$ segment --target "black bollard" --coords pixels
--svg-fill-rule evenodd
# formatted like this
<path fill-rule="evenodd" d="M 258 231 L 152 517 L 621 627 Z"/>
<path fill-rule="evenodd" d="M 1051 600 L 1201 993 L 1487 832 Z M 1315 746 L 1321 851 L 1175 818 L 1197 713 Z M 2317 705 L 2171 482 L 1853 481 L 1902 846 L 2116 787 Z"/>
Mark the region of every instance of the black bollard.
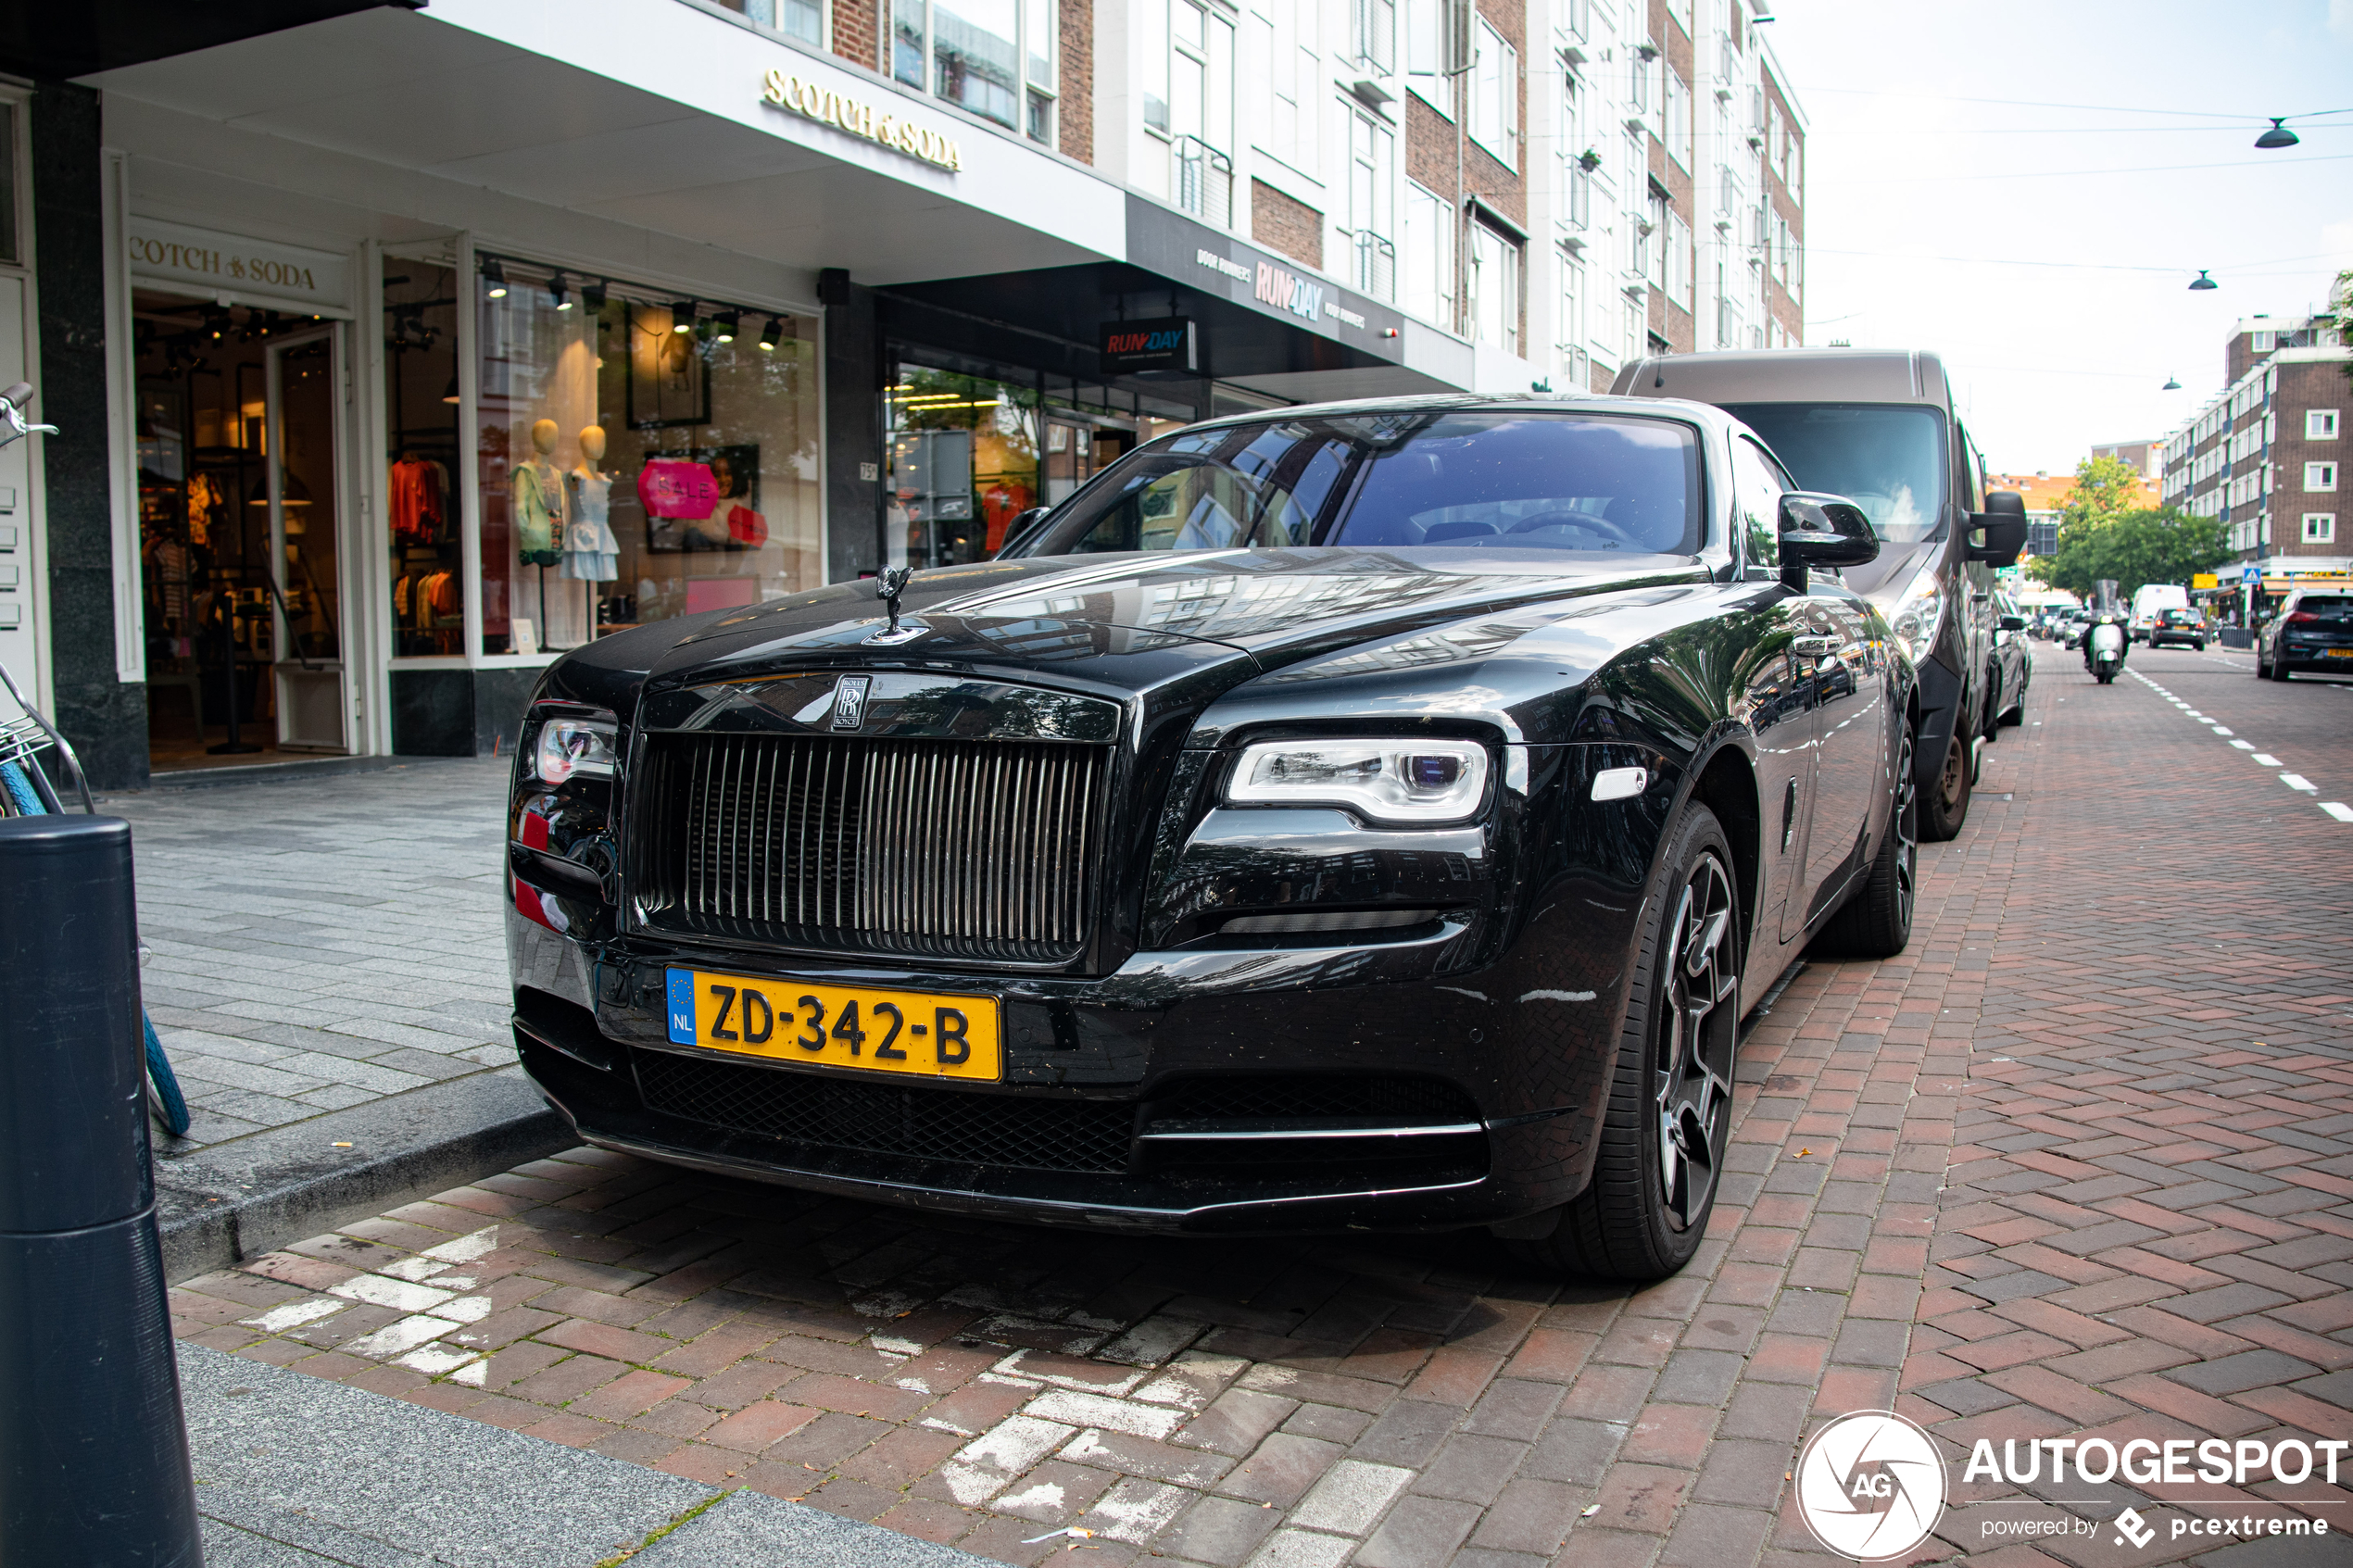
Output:
<path fill-rule="evenodd" d="M 39 816 L 0 820 L 0 1568 L 200 1568 L 202 1555 L 153 1201 L 129 823 L 113 818 Z"/>

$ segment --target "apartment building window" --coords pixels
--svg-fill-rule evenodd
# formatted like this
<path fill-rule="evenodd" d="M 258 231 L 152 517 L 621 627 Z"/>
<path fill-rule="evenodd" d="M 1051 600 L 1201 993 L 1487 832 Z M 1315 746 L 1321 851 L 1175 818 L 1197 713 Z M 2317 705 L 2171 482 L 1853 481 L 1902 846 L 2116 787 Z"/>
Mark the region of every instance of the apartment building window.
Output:
<path fill-rule="evenodd" d="M 1517 169 L 1517 51 L 1482 19 L 1474 31 L 1469 131 L 1472 139 L 1509 168 Z"/>
<path fill-rule="evenodd" d="M 1695 257 L 1692 232 L 1680 216 L 1670 214 L 1668 218 L 1668 249 L 1667 287 L 1668 298 L 1690 311 L 1694 307 Z"/>
<path fill-rule="evenodd" d="M 2337 486 L 2337 464 L 2331 462 L 2309 462 L 2305 465 L 2304 490 L 2308 493 L 2334 492 Z"/>
<path fill-rule="evenodd" d="M 819 47 L 823 47 L 823 21 L 821 8 L 816 0 L 719 0 L 720 4 L 736 12 L 756 24 Z"/>
<path fill-rule="evenodd" d="M 1669 66 L 1664 73 L 1664 144 L 1668 154 L 1681 169 L 1690 170 L 1693 161 L 1692 97 L 1688 83 Z"/>
<path fill-rule="evenodd" d="M 1560 316 L 1557 334 L 1560 370 L 1565 390 L 1585 387 L 1584 342 L 1585 274 L 1583 265 L 1565 250 L 1559 257 L 1561 280 Z"/>
<path fill-rule="evenodd" d="M 1728 289 L 1725 263 L 1719 259 L 1717 264 L 1715 282 L 1717 301 L 1717 345 L 1720 349 L 1736 349 L 1741 344 L 1741 324 L 1736 303 Z"/>
<path fill-rule="evenodd" d="M 1404 307 L 1412 314 L 1452 330 L 1454 325 L 1455 230 L 1451 204 L 1417 183 L 1408 182 L 1405 194 L 1404 234 Z"/>
<path fill-rule="evenodd" d="M 1473 335 L 1478 342 L 1515 354 L 1520 353 L 1521 282 L 1519 244 L 1485 223 L 1472 223 L 1469 285 Z"/>
<path fill-rule="evenodd" d="M 1567 228 L 1580 232 L 1591 227 L 1592 175 L 1583 166 L 1582 157 L 1588 148 L 1587 114 L 1583 84 L 1574 69 L 1563 59 L 1563 91 L 1559 103 L 1559 132 L 1556 140 L 1565 198 L 1562 217 Z"/>
<path fill-rule="evenodd" d="M 1354 286 L 1372 297 L 1386 300 L 1394 298 L 1396 254 L 1390 194 L 1393 186 L 1394 134 L 1390 128 L 1367 113 L 1350 111 L 1349 222 L 1353 237 Z"/>
<path fill-rule="evenodd" d="M 1056 86 L 1055 55 L 1058 28 L 1056 0 L 891 0 L 887 69 L 894 79 L 1050 145 L 1052 141 Z M 778 0 L 780 12 L 806 1 Z M 815 43 L 819 32 L 796 33 Z"/>
<path fill-rule="evenodd" d="M 1446 119 L 1453 119 L 1451 71 L 1454 69 L 1453 27 L 1457 5 L 1468 4 L 1470 0 L 1405 0 L 1407 86 Z M 1277 0 L 1287 5 L 1297 0 Z"/>
<path fill-rule="evenodd" d="M 1249 69 L 1266 73 L 1267 91 L 1260 99 L 1267 108 L 1265 149 L 1291 168 L 1319 178 L 1318 119 L 1323 100 L 1323 81 L 1316 25 L 1318 6 L 1277 2 L 1266 8 L 1265 18 L 1252 17 Z"/>
<path fill-rule="evenodd" d="M 1350 0 L 1350 43 L 1352 58 L 1360 69 L 1386 75 L 1393 70 L 1396 0 Z"/>
<path fill-rule="evenodd" d="M 2302 539 L 2307 544 L 2334 544 L 2335 517 L 2334 513 L 2307 513 L 2302 515 Z"/>
<path fill-rule="evenodd" d="M 2337 437 L 2339 411 L 2335 409 L 2310 409 L 2306 412 L 2305 424 L 2305 439 L 2309 440 L 2333 440 Z"/>
<path fill-rule="evenodd" d="M 1591 0 L 1567 0 L 1559 12 L 1562 27 L 1570 38 L 1581 44 L 1591 37 Z"/>
<path fill-rule="evenodd" d="M 1644 345 L 1644 322 L 1642 307 L 1629 296 L 1621 301 L 1619 358 L 1621 366 L 1642 357 Z"/>
<path fill-rule="evenodd" d="M 1136 10 L 1146 40 L 1142 108 L 1146 130 L 1168 143 L 1169 196 L 1179 207 L 1223 227 L 1232 225 L 1233 23 L 1223 12 L 1188 0 L 1141 0 Z"/>

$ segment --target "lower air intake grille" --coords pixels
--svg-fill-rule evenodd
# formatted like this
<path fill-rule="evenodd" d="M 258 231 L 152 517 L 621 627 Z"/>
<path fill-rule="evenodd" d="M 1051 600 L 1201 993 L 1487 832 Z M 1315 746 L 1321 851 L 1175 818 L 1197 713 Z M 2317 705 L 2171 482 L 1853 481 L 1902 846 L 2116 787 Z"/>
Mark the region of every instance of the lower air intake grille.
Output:
<path fill-rule="evenodd" d="M 1153 1098 L 1151 1111 L 1158 1120 L 1232 1121 L 1345 1119 L 1409 1124 L 1449 1124 L 1479 1122 L 1478 1107 L 1463 1091 L 1441 1080 L 1418 1077 L 1302 1074 L 1197 1078 L 1179 1082 Z"/>
<path fill-rule="evenodd" d="M 845 1081 L 804 1073 L 751 1067 L 643 1050 L 635 1053 L 641 1093 L 648 1110 L 730 1130 L 818 1146 L 985 1165 L 1076 1172 L 1116 1173 L 1127 1170 L 1135 1112 L 1132 1104 L 1039 1099 L 985 1095 L 934 1087 Z"/>
<path fill-rule="evenodd" d="M 640 863 L 641 900 L 659 922 L 710 935 L 747 936 L 808 947 L 988 960 L 1054 962 L 1076 957 L 1088 937 L 1111 760 L 1110 747 L 1075 744 L 715 734 L 651 736 L 648 774 L 637 809 L 648 853 Z"/>

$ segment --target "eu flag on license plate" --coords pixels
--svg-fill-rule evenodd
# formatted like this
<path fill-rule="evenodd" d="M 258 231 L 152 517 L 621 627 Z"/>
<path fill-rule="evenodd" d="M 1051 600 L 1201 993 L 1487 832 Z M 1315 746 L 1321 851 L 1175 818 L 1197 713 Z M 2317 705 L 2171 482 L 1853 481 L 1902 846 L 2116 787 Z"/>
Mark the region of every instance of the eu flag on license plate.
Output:
<path fill-rule="evenodd" d="M 691 1045 L 697 1044 L 695 1011 L 691 972 L 681 969 L 670 969 L 666 972 L 668 1038 L 673 1043 Z"/>

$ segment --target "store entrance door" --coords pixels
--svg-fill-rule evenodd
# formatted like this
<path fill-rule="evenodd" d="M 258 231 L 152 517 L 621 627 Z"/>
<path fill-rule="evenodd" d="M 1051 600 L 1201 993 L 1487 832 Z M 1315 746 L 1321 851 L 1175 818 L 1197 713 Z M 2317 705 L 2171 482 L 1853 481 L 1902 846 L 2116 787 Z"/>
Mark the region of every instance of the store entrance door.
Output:
<path fill-rule="evenodd" d="M 266 496 L 274 606 L 274 691 L 278 746 L 285 750 L 340 752 L 350 750 L 342 580 L 346 553 L 340 546 L 342 358 L 340 329 L 329 327 L 271 341 L 266 353 Z"/>

